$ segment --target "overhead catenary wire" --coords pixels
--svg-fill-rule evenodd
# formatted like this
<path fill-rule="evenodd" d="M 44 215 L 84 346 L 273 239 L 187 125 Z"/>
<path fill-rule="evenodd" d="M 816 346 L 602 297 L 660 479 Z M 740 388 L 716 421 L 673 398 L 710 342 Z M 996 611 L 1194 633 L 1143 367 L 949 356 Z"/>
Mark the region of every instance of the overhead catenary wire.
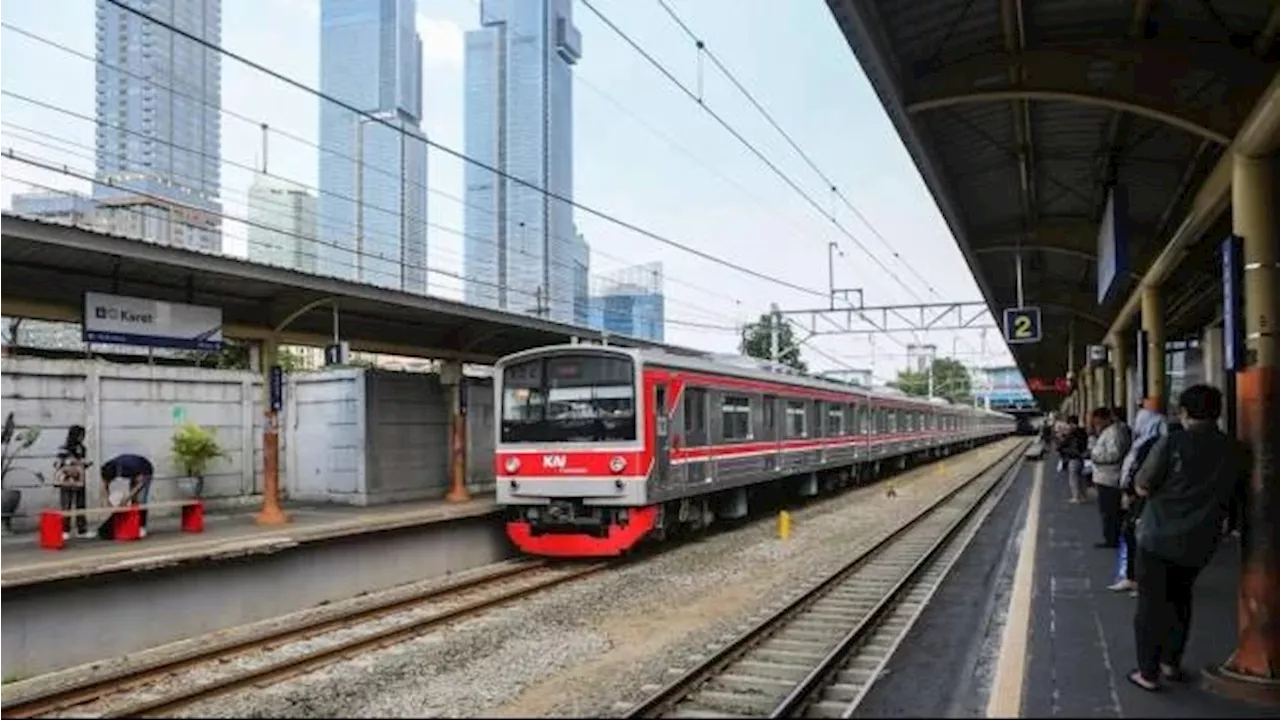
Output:
<path fill-rule="evenodd" d="M 354 156 L 329 148 L 280 128 L 269 126 L 257 119 L 249 117 L 195 95 L 159 82 L 149 77 L 92 56 L 63 44 L 0 20 L 0 26 L 34 41 L 98 65 L 127 75 L 161 90 L 217 110 L 223 115 L 256 127 L 265 127 L 267 131 L 341 159 L 358 162 Z M 451 193 L 408 179 L 409 185 L 459 204 L 466 208 L 473 209 L 492 215 L 498 215 L 493 209 L 471 203 Z M 694 283 L 664 271 L 664 280 L 704 294 L 739 303 L 739 299 L 706 287 L 705 283 Z M 227 160 L 218 155 L 182 147 L 162 139 L 147 137 L 153 140 L 191 153 L 213 158 L 232 166 L 256 172 L 258 168 Z M 366 171 L 398 180 L 404 180 L 399 175 L 377 165 L 362 161 Z M 50 109 L 96 122 L 92 118 L 30 98 L 21 98 L 34 104 L 40 104 Z M 592 247 L 592 255 L 628 265 L 631 261 Z M 262 175 L 298 185 L 302 183 L 261 170 Z M 354 202 L 353 198 L 316 188 L 318 192 Z M 366 200 L 363 205 L 375 210 L 380 210 Z M 126 128 L 117 128 L 124 132 L 141 135 Z M 382 212 L 395 213 L 400 212 L 381 208 Z M 561 241 L 569 238 L 552 236 Z M 566 263 L 558 263 L 562 267 L 568 269 Z M 534 257 L 531 253 L 525 252 L 527 257 Z"/>
<path fill-rule="evenodd" d="M 941 294 L 911 264 L 907 263 L 869 219 L 849 199 L 817 164 L 799 145 L 754 95 L 716 55 L 703 38 L 693 31 L 667 0 L 656 0 L 663 10 L 697 46 L 700 56 L 704 53 L 716 68 L 780 135 L 796 153 L 826 184 L 835 197 L 860 220 L 899 262 L 936 297 L 941 298 Z M 967 340 L 962 340 L 966 346 L 972 347 Z M 919 301 L 919 296 L 912 293 Z"/>
<path fill-rule="evenodd" d="M 67 166 L 59 166 L 17 154 L 7 148 L 0 157 L 88 182 L 98 182 L 93 176 L 86 172 L 78 172 Z M 262 229 L 287 236 L 312 241 L 316 244 L 337 247 L 345 251 L 345 248 L 276 227 L 228 215 L 223 212 L 214 212 L 193 206 L 191 207 L 219 218 Z M 159 202 L 177 206 L 181 205 L 170 198 L 129 188 L 132 194 Z M 70 192 L 42 185 L 24 179 L 6 175 L 6 179 L 24 183 L 30 186 L 68 195 L 74 195 Z M 424 268 L 426 272 L 466 281 L 465 276 L 436 268 Z M 693 323 L 692 327 L 736 332 L 736 328 L 725 326 L 717 326 L 707 323 Z M 673 318 L 664 319 L 678 325 L 684 323 Z M 476 280 L 482 284 L 492 286 L 497 284 Z M 515 291 L 519 294 L 526 294 L 532 297 L 533 293 Z"/>
<path fill-rule="evenodd" d="M 0 90 L 0 94 L 75 118 L 92 122 L 96 125 L 101 123 L 81 114 L 62 108 L 7 90 Z M 414 218 L 429 227 L 473 241 L 494 244 L 492 239 L 459 230 L 434 221 Z M 170 141 L 159 138 L 151 138 L 156 142 L 180 150 L 204 157 L 216 159 L 227 165 L 245 170 L 252 171 L 249 166 L 199 150 L 188 149 Z M 16 125 L 7 120 L 0 123 L 24 132 L 55 140 L 62 144 L 85 149 L 92 149 L 74 142 L 34 129 Z M 674 304 L 686 306 L 711 316 L 732 320 L 730 316 L 715 312 L 696 304 L 680 300 L 668 294 L 663 297 Z M 20 138 L 25 142 L 50 148 L 81 159 L 94 160 L 92 156 L 74 153 L 64 148 L 58 148 L 47 143 L 27 138 Z M 316 212 L 317 227 L 322 229 L 345 231 L 346 227 L 328 223 L 330 218 Z M 330 191 L 317 190 L 323 194 L 354 203 L 354 198 Z M 395 237 L 366 227 L 365 234 L 371 237 Z M 117 126 L 111 123 L 104 123 L 108 126 L 126 133 L 142 136 L 139 132 Z M 369 209 L 393 214 L 397 212 L 369 203 L 365 204 Z M 483 285 L 488 285 L 484 281 L 464 276 L 456 276 L 464 282 L 478 282 Z M 264 172 L 264 176 L 290 182 L 304 189 L 310 189 L 297 183 Z M 366 252 L 363 257 L 373 259 L 388 260 Z M 572 269 L 567 263 L 557 263 L 563 269 Z M 423 266 L 422 270 L 429 273 L 438 270 Z M 177 176 L 177 179 L 195 180 L 195 177 Z M 355 251 L 343 248 L 344 252 L 351 252 L 358 255 Z M 527 257 L 534 257 L 531 253 L 523 252 Z M 239 220 L 231 216 L 225 216 L 232 220 Z M 320 244 L 337 246 L 332 243 Z M 319 259 L 313 252 L 312 257 Z M 371 268 L 365 267 L 367 273 Z"/>
<path fill-rule="evenodd" d="M 656 0 L 661 7 L 698 47 L 721 73 L 783 138 L 797 154 L 823 181 L 844 206 L 851 211 L 903 266 L 925 285 L 928 291 L 937 297 L 941 297 L 931 284 L 891 246 L 889 242 L 861 211 L 839 188 L 836 184 L 799 145 L 793 138 L 775 119 L 772 115 L 716 55 L 703 38 L 697 35 L 666 0 Z"/>
<path fill-rule="evenodd" d="M 830 213 L 826 210 L 792 179 L 783 172 L 757 148 L 704 101 L 700 94 L 696 93 L 675 77 L 674 73 L 588 0 L 580 1 L 607 27 L 617 35 L 687 97 L 723 127 L 781 178 L 821 215 L 827 217 L 830 222 L 847 237 L 901 287 L 920 303 L 924 299 L 906 283 Z M 730 78 L 766 118 L 782 134 L 828 184 L 829 188 L 837 194 L 872 230 L 883 242 L 887 241 L 836 188 L 790 137 L 735 78 Z M 677 16 L 673 16 L 682 28 L 698 45 L 700 52 L 705 52 L 705 43 Z M 938 294 L 928 282 L 922 280 L 933 293 Z M 713 59 L 713 63 L 724 66 Z"/>
<path fill-rule="evenodd" d="M 471 157 L 464 152 L 425 137 L 415 139 L 445 154 L 485 170 L 516 184 L 568 205 L 606 222 L 711 262 L 773 284 L 806 294 L 826 298 L 828 293 L 792 282 L 745 266 L 717 256 L 618 217 L 610 213 L 565 197 L 535 183 L 523 179 Z M 112 5 L 139 18 L 213 51 L 297 89 L 312 95 L 401 134 L 406 134 L 404 129 L 375 114 L 360 109 L 306 84 L 227 49 L 220 44 L 212 42 L 136 8 L 121 0 L 104 0 Z"/>
<path fill-rule="evenodd" d="M 882 270 L 917 300 L 921 300 L 920 296 L 833 215 L 770 159 L 691 89 L 676 77 L 673 72 L 588 0 L 580 0 L 596 17 L 682 92 L 688 98 L 702 109 L 763 163 L 810 206 L 833 225 L 839 232 L 861 250 Z M 830 293 L 819 293 L 825 299 Z"/>

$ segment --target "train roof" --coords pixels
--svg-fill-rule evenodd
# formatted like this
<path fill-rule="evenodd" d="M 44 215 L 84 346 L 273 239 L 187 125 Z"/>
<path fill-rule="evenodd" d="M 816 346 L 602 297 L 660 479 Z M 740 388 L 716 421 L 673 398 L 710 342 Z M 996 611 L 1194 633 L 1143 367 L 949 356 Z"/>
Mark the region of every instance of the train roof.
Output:
<path fill-rule="evenodd" d="M 579 343 L 545 346 L 512 354 L 500 359 L 498 365 L 525 357 L 556 351 L 594 351 L 613 354 L 625 354 L 645 363 L 694 371 L 730 375 L 738 378 L 771 382 L 782 382 L 818 390 L 857 395 L 900 403 L 932 407 L 943 406 L 968 414 L 1012 419 L 1012 415 L 965 405 L 957 405 L 940 398 L 931 399 L 900 393 L 890 393 L 861 386 L 812 376 L 789 367 L 745 356 L 731 356 L 742 361 L 736 362 L 729 356 L 717 356 L 709 353 L 701 356 L 694 356 L 671 353 L 658 348 L 632 348 L 592 343 Z"/>

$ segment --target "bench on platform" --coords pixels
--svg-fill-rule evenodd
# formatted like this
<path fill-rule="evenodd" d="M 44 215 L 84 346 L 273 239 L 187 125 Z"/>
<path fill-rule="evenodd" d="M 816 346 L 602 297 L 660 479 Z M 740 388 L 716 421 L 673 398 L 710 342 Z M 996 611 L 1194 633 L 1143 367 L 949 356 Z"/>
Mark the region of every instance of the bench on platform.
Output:
<path fill-rule="evenodd" d="M 170 507 L 181 507 L 181 531 L 188 533 L 202 533 L 204 528 L 204 505 L 202 500 L 190 499 L 143 504 L 134 504 L 122 507 L 104 507 L 70 511 L 57 509 L 43 510 L 40 515 L 39 544 L 42 549 L 56 550 L 65 547 L 66 542 L 63 536 L 63 522 L 65 518 L 110 515 L 114 540 L 121 542 L 137 541 L 141 536 L 141 511 Z"/>

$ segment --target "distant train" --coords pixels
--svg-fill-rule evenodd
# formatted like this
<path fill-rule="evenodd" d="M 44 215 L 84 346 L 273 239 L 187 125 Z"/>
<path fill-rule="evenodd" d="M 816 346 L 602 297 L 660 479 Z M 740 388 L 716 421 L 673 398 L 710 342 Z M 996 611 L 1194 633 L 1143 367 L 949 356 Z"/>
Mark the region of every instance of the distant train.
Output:
<path fill-rule="evenodd" d="M 772 368 L 755 361 L 688 357 L 656 350 L 573 343 L 515 353 L 497 362 L 495 374 L 496 416 L 495 466 L 498 502 L 508 508 L 507 533 L 517 548 L 532 555 L 566 557 L 617 556 L 646 539 L 659 539 L 674 531 L 701 529 L 717 520 L 745 517 L 751 494 L 767 486 L 806 496 L 867 481 L 886 469 L 903 469 L 909 460 L 938 456 L 1014 433 L 1016 420 L 1008 415 L 918 398 L 888 394 Z"/>

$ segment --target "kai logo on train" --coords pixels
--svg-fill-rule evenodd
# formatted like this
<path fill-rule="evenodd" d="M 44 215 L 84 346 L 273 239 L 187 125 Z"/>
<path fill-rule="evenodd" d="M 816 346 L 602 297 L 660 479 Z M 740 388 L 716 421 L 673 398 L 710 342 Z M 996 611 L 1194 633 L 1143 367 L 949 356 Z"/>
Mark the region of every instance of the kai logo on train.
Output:
<path fill-rule="evenodd" d="M 567 458 L 563 455 L 545 455 L 542 460 L 543 468 L 549 470 L 564 470 L 567 465 Z"/>

